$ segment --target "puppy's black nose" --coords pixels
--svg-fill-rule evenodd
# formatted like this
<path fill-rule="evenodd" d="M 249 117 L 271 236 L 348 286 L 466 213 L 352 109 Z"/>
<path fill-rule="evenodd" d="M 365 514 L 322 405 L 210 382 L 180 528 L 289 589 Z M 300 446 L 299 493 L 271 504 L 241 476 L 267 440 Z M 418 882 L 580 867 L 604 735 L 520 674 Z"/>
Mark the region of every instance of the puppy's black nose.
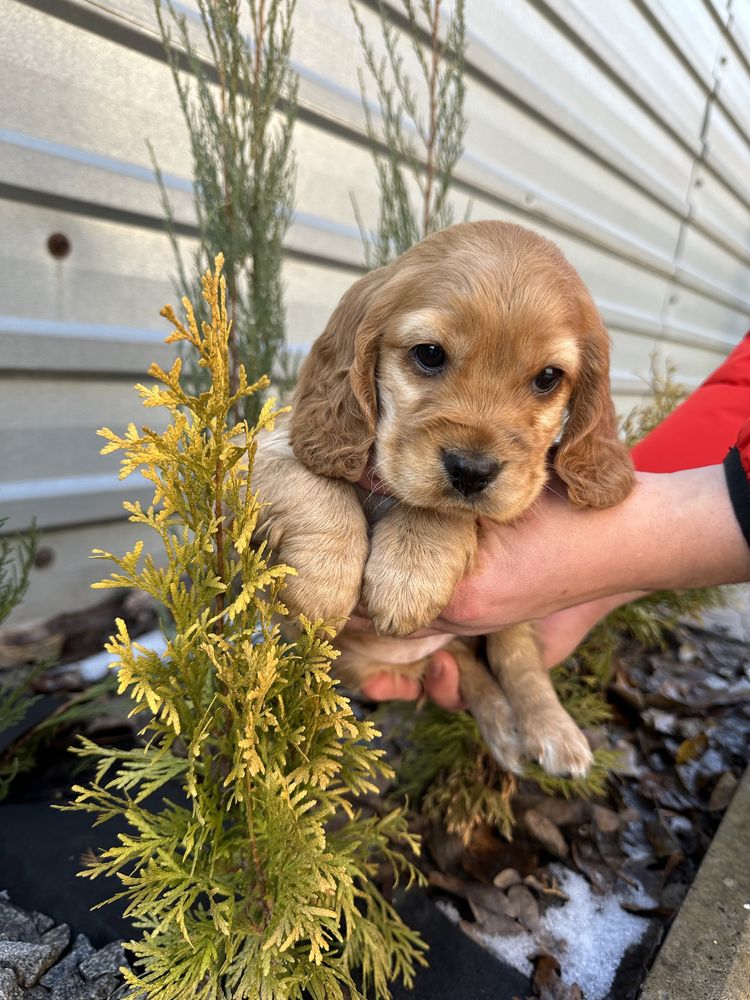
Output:
<path fill-rule="evenodd" d="M 482 491 L 496 478 L 500 469 L 500 463 L 488 456 L 473 452 L 450 451 L 441 453 L 443 464 L 453 486 L 463 495 L 467 497 Z"/>

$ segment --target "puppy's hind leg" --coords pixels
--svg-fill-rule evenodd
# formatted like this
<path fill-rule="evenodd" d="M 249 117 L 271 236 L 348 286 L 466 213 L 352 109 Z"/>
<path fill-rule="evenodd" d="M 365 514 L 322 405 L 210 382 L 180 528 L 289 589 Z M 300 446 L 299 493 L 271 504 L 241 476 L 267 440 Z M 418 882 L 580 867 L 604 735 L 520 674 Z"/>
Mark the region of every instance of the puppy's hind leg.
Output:
<path fill-rule="evenodd" d="M 524 755 L 539 762 L 546 772 L 552 775 L 582 777 L 586 775 L 592 763 L 592 755 L 585 736 L 559 702 L 548 672 L 543 663 L 540 644 L 533 624 L 524 623 L 487 636 L 487 654 L 490 668 L 499 681 L 515 716 Z"/>
<path fill-rule="evenodd" d="M 512 708 L 496 680 L 489 671 L 464 644 L 455 642 L 447 648 L 457 659 L 460 675 L 460 691 L 478 725 L 481 734 L 494 758 L 505 770 L 518 774 L 522 769 L 522 754 L 520 737 Z"/>

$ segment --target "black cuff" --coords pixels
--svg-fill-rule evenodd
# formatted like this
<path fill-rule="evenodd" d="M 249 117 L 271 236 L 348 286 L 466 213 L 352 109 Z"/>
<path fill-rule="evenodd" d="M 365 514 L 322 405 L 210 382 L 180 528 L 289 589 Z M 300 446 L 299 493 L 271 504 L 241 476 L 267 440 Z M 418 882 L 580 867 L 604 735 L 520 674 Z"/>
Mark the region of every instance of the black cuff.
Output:
<path fill-rule="evenodd" d="M 727 485 L 734 512 L 747 544 L 750 546 L 750 485 L 737 447 L 732 447 L 723 463 Z"/>

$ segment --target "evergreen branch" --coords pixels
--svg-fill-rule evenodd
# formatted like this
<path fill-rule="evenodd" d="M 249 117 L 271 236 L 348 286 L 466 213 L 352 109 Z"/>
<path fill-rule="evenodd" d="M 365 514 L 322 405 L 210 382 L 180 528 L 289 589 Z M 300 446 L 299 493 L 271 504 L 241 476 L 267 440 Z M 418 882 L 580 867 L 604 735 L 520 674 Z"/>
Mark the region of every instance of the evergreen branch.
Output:
<path fill-rule="evenodd" d="M 466 43 L 463 0 L 458 0 L 447 27 L 443 28 L 440 0 L 420 0 L 420 12 L 427 25 L 427 43 L 423 46 L 417 8 L 413 0 L 402 0 L 412 52 L 416 56 L 421 78 L 416 84 L 406 73 L 400 38 L 381 0 L 377 2 L 385 55 L 378 61 L 354 0 L 349 1 L 367 71 L 374 82 L 379 108 L 379 129 L 375 125 L 362 74 L 360 84 L 367 133 L 372 145 L 380 195 L 379 221 L 375 233 L 368 232 L 355 201 L 354 212 L 362 236 L 368 267 L 382 266 L 427 235 L 452 223 L 453 219 L 449 198 L 454 172 L 461 155 L 467 123 L 464 114 L 463 60 Z M 411 193 L 414 188 L 420 193 L 416 205 Z"/>
<path fill-rule="evenodd" d="M 28 588 L 30 572 L 39 546 L 39 534 L 33 521 L 30 527 L 25 534 L 16 536 L 15 545 L 7 538 L 0 538 L 0 623 L 6 619 L 23 598 Z M 0 521 L 0 531 L 8 519 L 3 517 Z"/>
<path fill-rule="evenodd" d="M 145 744 L 128 750 L 102 749 L 83 739 L 74 752 L 97 763 L 93 781 L 76 789 L 72 807 L 89 813 L 97 824 L 119 816 L 128 829 L 87 868 L 87 877 L 114 876 L 120 881 L 119 899 L 144 936 L 131 944 L 138 970 L 127 974 L 131 987 L 147 998 L 289 998 L 362 996 L 355 984 L 358 964 L 383 1000 L 395 975 L 411 981 L 414 963 L 422 961 L 422 945 L 371 883 L 378 861 L 390 864 L 410 883 L 420 876 L 401 852 L 418 848 L 400 809 L 375 820 L 360 816 L 355 798 L 392 773 L 370 742 L 378 735 L 371 723 L 357 720 L 330 675 L 332 629 L 321 622 L 287 622 L 287 639 L 281 637 L 277 618 L 286 613 L 281 600 L 287 567 L 268 564 L 265 546 L 254 547 L 252 535 L 260 505 L 251 483 L 257 434 L 272 426 L 278 410 L 267 400 L 253 426 L 231 419 L 232 402 L 266 385 L 263 379 L 250 386 L 243 365 L 232 382 L 228 340 L 231 308 L 218 256 L 215 273 L 202 277 L 203 311 L 185 303 L 185 319 L 163 310 L 179 338 L 197 353 L 209 378 L 203 392 L 190 392 L 181 381 L 182 366 L 153 373 L 165 390 L 140 394 L 145 405 L 163 405 L 172 421 L 162 433 L 131 425 L 123 435 L 103 430 L 107 451 L 120 451 L 123 472 L 141 471 L 154 488 L 154 502 L 146 508 L 129 503 L 131 519 L 150 529 L 162 547 L 161 567 L 140 542 L 121 557 L 97 551 L 117 567 L 104 586 L 134 586 L 160 594 L 174 615 L 175 631 L 161 656 L 132 640 L 123 621 L 106 646 L 119 668 L 118 684 L 144 719 Z"/>

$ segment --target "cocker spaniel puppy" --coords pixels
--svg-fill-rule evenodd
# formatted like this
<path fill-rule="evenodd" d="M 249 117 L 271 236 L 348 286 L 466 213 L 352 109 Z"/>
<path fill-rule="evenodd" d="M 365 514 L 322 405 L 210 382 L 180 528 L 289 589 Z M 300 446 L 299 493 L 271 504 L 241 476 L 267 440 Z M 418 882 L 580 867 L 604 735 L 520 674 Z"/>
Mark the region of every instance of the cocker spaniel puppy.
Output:
<path fill-rule="evenodd" d="M 630 491 L 634 478 L 628 452 L 617 438 L 608 378 L 609 340 L 596 308 L 581 279 L 554 244 L 523 227 L 494 221 L 457 225 L 428 237 L 391 264 L 360 278 L 345 295 L 302 366 L 290 420 L 259 444 L 254 483 L 266 501 L 261 531 L 278 558 L 299 570 L 284 592 L 291 608 L 314 618 L 346 620 L 361 599 L 375 624 L 375 636 L 342 631 L 337 673 L 355 688 L 371 673 L 385 669 L 420 677 L 435 649 L 446 646 L 459 658 L 462 692 L 493 754 L 504 767 L 518 772 L 523 758 L 537 759 L 550 774 L 584 775 L 592 760 L 586 739 L 559 703 L 542 660 L 533 624 L 521 624 L 472 642 L 444 635 L 399 642 L 392 637 L 405 636 L 432 621 L 447 603 L 456 584 L 476 559 L 478 518 L 508 523 L 528 509 L 543 490 L 551 462 L 575 506 L 600 508 L 619 503 Z M 374 476 L 387 496 L 370 497 L 358 484 Z"/>

